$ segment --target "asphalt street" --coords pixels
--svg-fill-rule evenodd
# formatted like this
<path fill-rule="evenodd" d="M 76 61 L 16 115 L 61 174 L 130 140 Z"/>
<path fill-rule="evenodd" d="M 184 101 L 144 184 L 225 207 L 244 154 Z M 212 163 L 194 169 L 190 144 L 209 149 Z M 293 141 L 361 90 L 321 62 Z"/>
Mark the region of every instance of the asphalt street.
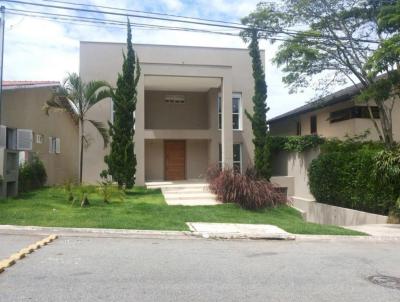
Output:
<path fill-rule="evenodd" d="M 195 239 L 177 240 L 149 239 L 61 237 L 49 245 L 31 254 L 0 274 L 0 302 L 33 301 L 235 301 L 361 301 L 400 301 L 400 278 L 400 263 L 399 242 L 356 242 L 306 241 L 234 241 Z M 0 245 L 11 241 L 9 235 L 6 240 L 1 234 Z"/>

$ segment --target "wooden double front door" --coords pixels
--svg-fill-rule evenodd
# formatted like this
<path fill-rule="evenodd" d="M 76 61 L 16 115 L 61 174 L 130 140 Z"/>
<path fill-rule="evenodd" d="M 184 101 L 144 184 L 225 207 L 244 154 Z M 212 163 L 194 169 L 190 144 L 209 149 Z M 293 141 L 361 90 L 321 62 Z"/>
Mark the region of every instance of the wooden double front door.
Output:
<path fill-rule="evenodd" d="M 184 140 L 164 140 L 164 151 L 165 173 L 165 180 L 184 180 L 186 177 L 185 169 L 186 171 L 186 144 Z"/>

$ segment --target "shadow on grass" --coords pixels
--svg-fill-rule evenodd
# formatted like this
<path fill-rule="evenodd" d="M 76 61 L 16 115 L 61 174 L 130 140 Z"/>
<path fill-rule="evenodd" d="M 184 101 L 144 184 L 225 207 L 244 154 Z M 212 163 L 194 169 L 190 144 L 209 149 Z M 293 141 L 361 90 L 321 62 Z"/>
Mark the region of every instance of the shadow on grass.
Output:
<path fill-rule="evenodd" d="M 127 191 L 124 193 L 128 196 L 141 196 L 145 195 L 148 196 L 157 195 L 161 194 L 161 190 L 159 189 L 138 189 L 140 190 L 131 191 Z"/>

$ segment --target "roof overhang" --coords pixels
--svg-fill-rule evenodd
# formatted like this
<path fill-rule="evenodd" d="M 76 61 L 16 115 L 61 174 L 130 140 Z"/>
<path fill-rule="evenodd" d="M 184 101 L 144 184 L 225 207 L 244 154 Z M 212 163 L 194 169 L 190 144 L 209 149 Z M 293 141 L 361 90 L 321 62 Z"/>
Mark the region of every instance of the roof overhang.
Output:
<path fill-rule="evenodd" d="M 204 77 L 182 76 L 173 76 L 151 75 L 144 75 L 144 82 L 145 90 L 167 91 L 198 92 L 206 92 L 212 88 L 219 88 L 221 85 L 221 78 L 215 77 Z"/>

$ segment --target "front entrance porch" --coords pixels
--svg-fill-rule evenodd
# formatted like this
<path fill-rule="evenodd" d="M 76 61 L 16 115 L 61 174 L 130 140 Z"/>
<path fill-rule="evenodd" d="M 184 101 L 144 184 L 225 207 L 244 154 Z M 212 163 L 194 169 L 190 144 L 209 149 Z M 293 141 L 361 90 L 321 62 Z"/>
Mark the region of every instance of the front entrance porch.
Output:
<path fill-rule="evenodd" d="M 209 140 L 201 139 L 145 139 L 145 178 L 147 182 L 162 181 L 172 181 L 195 180 L 204 179 L 206 175 L 207 169 L 211 162 L 209 155 Z"/>
<path fill-rule="evenodd" d="M 187 180 L 204 178 L 208 166 L 220 162 L 227 167 L 233 167 L 233 155 L 232 72 L 231 68 L 226 66 L 218 67 L 212 66 L 176 64 L 142 64 L 142 75 L 137 86 L 138 98 L 136 112 L 135 151 L 137 159 L 136 180 L 136 185 L 143 185 L 146 181 L 173 180 Z M 181 143 L 168 143 L 168 141 L 180 141 L 185 141 Z M 219 144 L 221 144 L 220 160 L 219 157 Z"/>
<path fill-rule="evenodd" d="M 187 181 L 174 181 L 146 182 L 146 187 L 149 189 L 161 189 L 163 195 L 167 204 L 170 205 L 198 206 L 211 205 L 216 205 L 221 203 L 216 200 L 216 196 L 209 191 L 209 187 L 207 183 L 201 179 L 197 180 Z"/>

